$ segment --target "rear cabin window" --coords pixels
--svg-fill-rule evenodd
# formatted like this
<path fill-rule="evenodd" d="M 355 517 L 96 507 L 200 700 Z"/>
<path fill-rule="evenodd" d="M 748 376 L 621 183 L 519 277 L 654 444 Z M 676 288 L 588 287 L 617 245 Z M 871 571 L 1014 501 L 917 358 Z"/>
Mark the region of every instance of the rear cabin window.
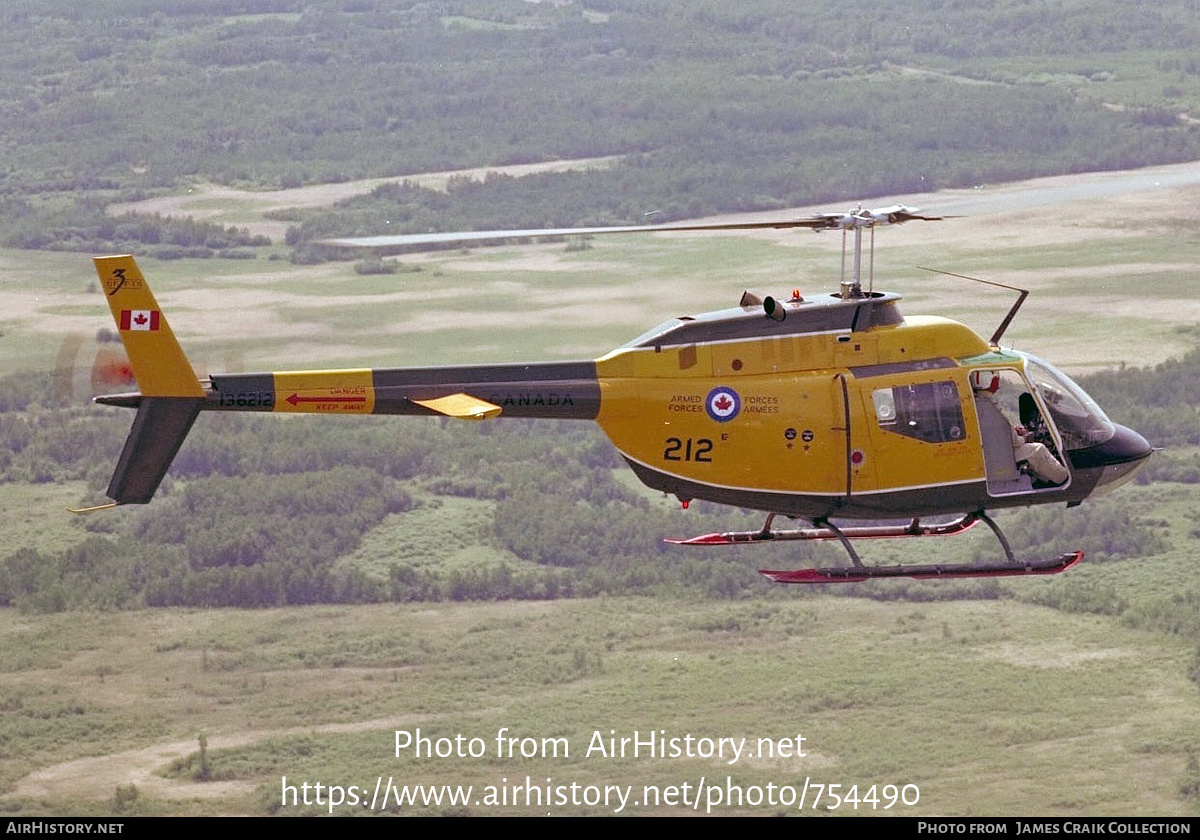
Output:
<path fill-rule="evenodd" d="M 884 430 L 929 443 L 958 441 L 964 439 L 964 425 L 957 387 L 953 381 L 901 386 L 874 390 L 872 395 L 878 423 Z"/>

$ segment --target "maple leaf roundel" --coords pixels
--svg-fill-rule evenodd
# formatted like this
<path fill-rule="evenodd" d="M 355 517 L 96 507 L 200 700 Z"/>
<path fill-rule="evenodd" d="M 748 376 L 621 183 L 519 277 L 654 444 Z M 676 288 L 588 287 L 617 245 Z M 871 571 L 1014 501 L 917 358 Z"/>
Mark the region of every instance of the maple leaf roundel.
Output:
<path fill-rule="evenodd" d="M 741 399 L 737 392 L 731 388 L 724 386 L 718 386 L 709 392 L 705 403 L 708 416 L 718 422 L 727 422 L 735 418 L 741 410 Z"/>

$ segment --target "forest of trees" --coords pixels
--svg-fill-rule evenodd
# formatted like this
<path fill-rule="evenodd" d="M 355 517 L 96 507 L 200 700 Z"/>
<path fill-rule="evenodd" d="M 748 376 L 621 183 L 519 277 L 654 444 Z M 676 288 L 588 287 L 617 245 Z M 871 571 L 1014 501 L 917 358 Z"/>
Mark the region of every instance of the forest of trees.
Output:
<path fill-rule="evenodd" d="M 570 3 L 528 3 L 521 0 L 314 0 L 208 0 L 174 3 L 111 0 L 101 3 L 48 2 L 0 9 L 0 139 L 6 151 L 0 169 L 0 242 L 20 247 L 90 249 L 102 241 L 144 243 L 170 254 L 170 234 L 126 235 L 96 231 L 103 207 L 198 178 L 251 187 L 277 187 L 496 164 L 614 155 L 624 160 L 603 170 L 457 185 L 448 196 L 394 187 L 335 211 L 299 216 L 295 244 L 333 233 L 636 222 L 652 210 L 663 220 L 724 211 L 763 209 L 1078 171 L 1191 160 L 1200 157 L 1200 127 L 1181 117 L 1200 103 L 1200 30 L 1187 0 L 1170 0 L 1134 15 L 1114 0 L 1068 10 L 1048 2 L 905 3 L 877 8 L 818 3 L 802 10 L 778 0 L 737 3 L 684 0 L 582 0 Z M 233 245 L 182 245 L 218 253 Z"/>

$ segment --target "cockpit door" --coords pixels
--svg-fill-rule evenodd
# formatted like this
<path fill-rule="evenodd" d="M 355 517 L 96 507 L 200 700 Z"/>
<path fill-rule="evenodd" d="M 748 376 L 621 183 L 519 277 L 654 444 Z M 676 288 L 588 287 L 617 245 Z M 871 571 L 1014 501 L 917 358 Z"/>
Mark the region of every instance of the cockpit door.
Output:
<path fill-rule="evenodd" d="M 1057 490 L 1069 484 L 1070 476 L 1063 459 L 1061 442 L 1053 423 L 1036 398 L 1036 391 L 1019 371 L 1012 369 L 972 370 L 971 382 L 982 444 L 989 496 L 999 496 Z"/>

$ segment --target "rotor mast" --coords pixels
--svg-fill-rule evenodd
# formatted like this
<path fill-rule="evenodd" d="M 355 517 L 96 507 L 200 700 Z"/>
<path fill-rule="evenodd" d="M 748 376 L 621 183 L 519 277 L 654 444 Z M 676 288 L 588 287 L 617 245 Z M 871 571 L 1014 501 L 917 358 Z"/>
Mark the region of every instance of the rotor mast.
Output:
<path fill-rule="evenodd" d="M 856 224 L 854 228 L 854 256 L 853 275 L 848 288 L 844 277 L 842 279 L 842 292 L 844 297 L 855 298 L 863 297 L 861 281 L 862 273 L 862 234 L 864 225 Z M 871 264 L 872 268 L 871 281 L 873 288 L 873 236 L 872 234 L 871 247 Z"/>
<path fill-rule="evenodd" d="M 827 227 L 841 228 L 843 235 L 841 293 L 844 298 L 864 298 L 862 285 L 863 269 L 863 230 L 870 230 L 868 273 L 869 291 L 873 291 L 874 271 L 874 231 L 878 224 L 897 224 L 916 219 L 923 220 L 939 220 L 943 217 L 918 216 L 916 209 L 900 205 L 872 210 L 866 210 L 860 206 L 843 214 L 827 214 L 822 217 L 828 221 Z M 852 274 L 850 280 L 846 279 L 846 260 L 847 234 L 852 229 L 854 234 Z"/>

